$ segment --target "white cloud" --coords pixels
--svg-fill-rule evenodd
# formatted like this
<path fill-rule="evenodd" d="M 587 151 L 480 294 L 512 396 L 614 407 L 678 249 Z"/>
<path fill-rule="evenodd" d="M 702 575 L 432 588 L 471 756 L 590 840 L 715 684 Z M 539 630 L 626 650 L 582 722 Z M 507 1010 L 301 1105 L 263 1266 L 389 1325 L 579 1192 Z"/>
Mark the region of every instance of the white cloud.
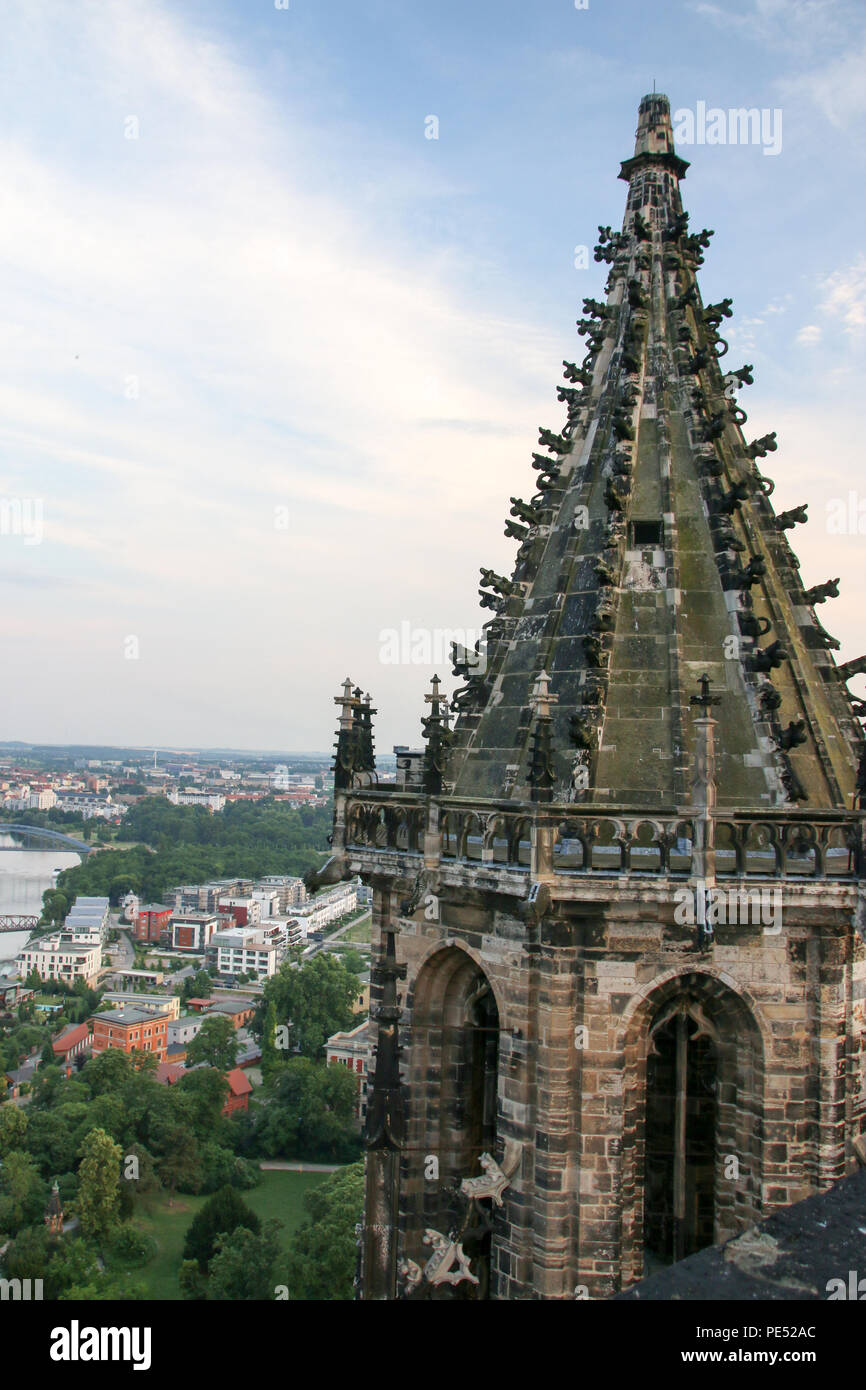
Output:
<path fill-rule="evenodd" d="M 795 340 L 798 345 L 809 346 L 814 346 L 821 342 L 822 336 L 822 329 L 819 325 L 810 324 L 802 327 L 797 334 Z"/>
<path fill-rule="evenodd" d="M 861 255 L 850 267 L 833 273 L 820 282 L 824 297 L 820 306 L 823 313 L 840 321 L 846 333 L 858 338 L 866 325 L 866 256 Z"/>

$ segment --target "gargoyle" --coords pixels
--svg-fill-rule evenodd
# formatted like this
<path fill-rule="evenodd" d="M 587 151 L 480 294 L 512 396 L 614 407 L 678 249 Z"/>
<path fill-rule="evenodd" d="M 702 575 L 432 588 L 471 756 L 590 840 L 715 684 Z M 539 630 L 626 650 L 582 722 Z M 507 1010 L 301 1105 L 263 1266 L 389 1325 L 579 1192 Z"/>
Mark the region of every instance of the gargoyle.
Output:
<path fill-rule="evenodd" d="M 589 722 L 585 714 L 574 713 L 570 716 L 569 727 L 569 738 L 574 747 L 587 750 L 594 747 L 593 727 Z"/>
<path fill-rule="evenodd" d="M 723 434 L 726 423 L 726 418 L 724 412 L 714 412 L 704 426 L 702 436 L 705 441 L 711 441 L 719 437 Z"/>
<path fill-rule="evenodd" d="M 633 440 L 635 436 L 634 428 L 627 415 L 621 412 L 617 412 L 614 416 L 613 423 L 615 433 L 618 440 Z"/>
<path fill-rule="evenodd" d="M 757 439 L 747 446 L 746 454 L 753 459 L 765 457 L 770 452 L 774 452 L 778 447 L 775 430 L 769 434 Z"/>
<path fill-rule="evenodd" d="M 808 793 L 792 768 L 788 760 L 784 757 L 784 765 L 780 775 L 782 783 L 790 801 L 808 801 Z"/>
<path fill-rule="evenodd" d="M 814 586 L 806 590 L 804 596 L 807 603 L 813 605 L 823 603 L 830 597 L 839 597 L 839 588 L 840 578 L 836 578 Z"/>
<path fill-rule="evenodd" d="M 643 308 L 646 304 L 646 297 L 642 285 L 636 278 L 632 278 L 628 283 L 628 299 L 629 305 L 633 308 Z"/>
<path fill-rule="evenodd" d="M 586 386 L 591 384 L 592 373 L 586 367 L 579 367 L 574 363 L 563 360 L 563 365 L 565 369 L 563 375 L 566 380 Z"/>
<path fill-rule="evenodd" d="M 309 893 L 313 893 L 322 886 L 338 883 L 351 876 L 348 859 L 344 853 L 335 853 L 320 868 L 307 870 L 303 876 L 303 882 Z"/>
<path fill-rule="evenodd" d="M 711 359 L 711 355 L 706 349 L 698 349 L 690 359 L 685 369 L 685 373 L 696 374 L 707 366 Z"/>
<path fill-rule="evenodd" d="M 776 738 L 777 746 L 786 751 L 807 742 L 806 721 L 802 719 L 790 721 L 785 729 L 780 731 Z"/>
<path fill-rule="evenodd" d="M 808 504 L 802 504 L 794 508 L 782 512 L 777 515 L 775 520 L 776 528 L 781 531 L 792 529 L 795 525 L 804 523 L 808 521 L 807 512 Z"/>
<path fill-rule="evenodd" d="M 515 592 L 516 586 L 506 578 L 495 573 L 492 569 L 481 567 L 481 584 L 486 588 L 490 588 L 503 597 L 508 598 Z"/>
<path fill-rule="evenodd" d="M 740 368 L 733 370 L 726 374 L 726 381 L 730 378 L 735 378 L 741 387 L 747 384 L 753 384 L 753 368 L 752 364 L 747 364 Z"/>
<path fill-rule="evenodd" d="M 548 456 L 542 455 L 535 452 L 532 455 L 532 465 L 533 469 L 555 476 L 559 476 L 560 466 Z"/>
<path fill-rule="evenodd" d="M 678 310 L 682 310 L 687 306 L 696 302 L 697 296 L 697 286 L 695 282 L 692 282 L 685 291 L 677 296 L 674 301 L 674 307 Z"/>
<path fill-rule="evenodd" d="M 765 713 L 769 713 L 778 709 L 783 701 L 781 695 L 769 680 L 761 686 L 758 696 L 762 709 Z"/>
<path fill-rule="evenodd" d="M 715 304 L 708 305 L 704 310 L 703 318 L 705 323 L 714 327 L 718 327 L 723 318 L 730 318 L 732 315 L 732 298 L 727 298 Z"/>
<path fill-rule="evenodd" d="M 685 212 L 678 215 L 672 223 L 663 231 L 663 240 L 668 241 L 676 241 L 687 233 L 689 221 L 689 214 Z"/>
<path fill-rule="evenodd" d="M 609 478 L 604 493 L 604 500 L 606 505 L 610 510 L 620 512 L 624 510 L 626 501 L 631 489 L 626 486 L 628 480 L 624 480 L 620 487 L 616 487 Z"/>
<path fill-rule="evenodd" d="M 562 435 L 545 428 L 539 428 L 539 445 L 546 447 L 559 454 L 565 454 L 570 446 L 570 441 Z"/>
<path fill-rule="evenodd" d="M 839 650 L 841 645 L 840 641 L 827 632 L 821 623 L 815 620 L 814 626 L 824 646 L 828 649 L 835 650 Z"/>
<path fill-rule="evenodd" d="M 592 630 L 596 632 L 609 632 L 614 629 L 616 620 L 616 611 L 612 604 L 609 603 L 600 605 L 594 618 L 591 624 Z"/>
<path fill-rule="evenodd" d="M 788 654 L 778 639 L 765 648 L 759 648 L 752 652 L 748 660 L 750 669 L 757 672 L 767 672 L 780 666 L 784 660 L 788 660 Z"/>
<path fill-rule="evenodd" d="M 588 634 L 583 637 L 584 649 L 589 665 L 596 669 L 601 667 L 604 663 L 603 658 L 606 654 L 608 649 L 602 636 L 595 634 Z"/>
<path fill-rule="evenodd" d="M 601 319 L 607 318 L 609 312 L 606 305 L 592 298 L 584 298 L 583 303 L 583 310 L 584 314 Z"/>
<path fill-rule="evenodd" d="M 735 482 L 719 501 L 717 509 L 720 513 L 731 515 L 739 508 L 741 503 L 749 497 L 749 487 L 744 482 Z"/>
<path fill-rule="evenodd" d="M 866 674 L 866 656 L 860 656 L 860 657 L 839 665 L 837 669 L 840 679 L 845 683 L 855 675 L 860 674 Z"/>
<path fill-rule="evenodd" d="M 525 526 L 521 526 L 511 519 L 506 519 L 504 533 L 506 537 L 520 540 L 522 542 L 526 540 L 529 535 L 529 528 Z"/>
<path fill-rule="evenodd" d="M 567 404 L 570 412 L 579 408 L 583 395 L 583 390 L 558 385 L 556 388 L 557 398 L 559 402 Z"/>
<path fill-rule="evenodd" d="M 768 618 L 756 615 L 749 610 L 737 612 L 738 623 L 742 634 L 756 640 L 765 635 L 770 630 L 771 624 Z"/>
<path fill-rule="evenodd" d="M 613 586 L 616 581 L 616 574 L 612 567 L 604 560 L 600 558 L 595 567 L 595 573 L 597 577 L 599 585 L 605 587 Z"/>
<path fill-rule="evenodd" d="M 745 550 L 745 544 L 736 535 L 730 522 L 716 521 L 713 530 L 716 548 L 740 552 Z"/>
<path fill-rule="evenodd" d="M 731 587 L 741 589 L 748 589 L 766 574 L 766 563 L 762 556 L 752 556 L 745 568 L 739 567 L 731 571 Z"/>
<path fill-rule="evenodd" d="M 478 673 L 478 667 L 484 665 L 486 658 L 480 654 L 480 639 L 474 644 L 474 652 L 460 644 L 452 642 L 451 647 L 452 674 L 456 677 L 465 678 Z"/>
<path fill-rule="evenodd" d="M 512 504 L 511 511 L 511 515 L 531 525 L 537 525 L 541 518 L 541 513 L 539 508 L 532 506 L 521 499 L 512 496 L 510 500 Z"/>
<path fill-rule="evenodd" d="M 633 226 L 633 232 L 638 241 L 646 241 L 651 239 L 652 234 L 652 230 L 639 212 L 634 215 Z"/>

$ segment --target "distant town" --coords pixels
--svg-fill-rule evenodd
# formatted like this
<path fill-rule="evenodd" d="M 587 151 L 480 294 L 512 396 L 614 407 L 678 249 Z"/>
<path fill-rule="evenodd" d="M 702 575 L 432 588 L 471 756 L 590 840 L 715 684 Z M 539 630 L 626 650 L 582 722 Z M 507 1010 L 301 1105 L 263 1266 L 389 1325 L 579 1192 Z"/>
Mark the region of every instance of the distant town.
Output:
<path fill-rule="evenodd" d="M 325 858 L 333 792 L 331 759 L 182 756 L 80 756 L 73 750 L 31 750 L 0 756 L 0 829 L 7 849 L 34 849 L 51 864 L 40 910 L 0 913 L 0 1142 L 9 1157 L 0 1170 L 0 1270 L 7 1276 L 27 1267 L 53 1297 L 69 1297 L 74 1262 L 91 1261 L 84 1297 L 221 1297 L 218 1251 L 192 1271 L 171 1235 L 180 1216 L 218 1201 L 225 1242 L 231 1233 L 226 1190 L 245 1191 L 251 1227 L 273 1207 L 284 1229 L 249 1262 L 259 1282 L 232 1295 L 278 1297 L 312 1294 L 317 1262 L 307 1257 L 291 1276 L 294 1244 L 310 1238 L 300 1197 L 311 1184 L 360 1184 L 358 1164 L 370 1058 L 370 891 L 357 878 L 309 893 L 303 874 Z M 101 1177 L 116 1191 L 110 1218 L 98 1229 L 89 1222 L 86 1171 L 99 1148 Z M 175 868 L 227 866 L 238 871 L 169 878 Z M 5 1191 L 10 1182 L 31 1192 L 22 1208 Z M 123 1183 L 132 1159 L 135 1173 L 150 1169 L 148 1182 Z M 48 1131 L 66 1126 L 73 1137 L 59 1149 Z M 3 946 L 19 928 L 25 942 L 3 958 Z M 347 1261 L 341 1296 L 350 1297 L 354 1270 Z M 159 1097 L 165 1091 L 172 1105 L 170 1125 Z"/>

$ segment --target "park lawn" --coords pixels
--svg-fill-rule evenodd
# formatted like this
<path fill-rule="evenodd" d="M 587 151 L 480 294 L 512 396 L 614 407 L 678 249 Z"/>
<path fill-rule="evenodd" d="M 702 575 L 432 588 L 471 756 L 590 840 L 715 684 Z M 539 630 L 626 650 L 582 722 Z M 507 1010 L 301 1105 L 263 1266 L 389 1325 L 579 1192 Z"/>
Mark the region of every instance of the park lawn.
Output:
<path fill-rule="evenodd" d="M 162 1192 L 142 1200 L 132 1222 L 157 1242 L 157 1253 L 148 1263 L 131 1271 L 134 1278 L 145 1283 L 148 1299 L 166 1301 L 180 1300 L 181 1296 L 177 1277 L 183 1257 L 182 1252 L 188 1226 L 208 1197 L 200 1195 L 177 1194 L 170 1208 L 168 1193 Z M 285 1250 L 289 1238 L 304 1219 L 303 1197 L 310 1188 L 328 1177 L 327 1173 L 268 1170 L 262 1172 L 260 1186 L 240 1194 L 263 1223 L 272 1217 L 282 1221 L 281 1244 Z"/>
<path fill-rule="evenodd" d="M 371 919 L 369 915 L 365 919 L 352 926 L 344 935 L 341 940 L 348 942 L 363 942 L 370 943 L 371 939 Z"/>

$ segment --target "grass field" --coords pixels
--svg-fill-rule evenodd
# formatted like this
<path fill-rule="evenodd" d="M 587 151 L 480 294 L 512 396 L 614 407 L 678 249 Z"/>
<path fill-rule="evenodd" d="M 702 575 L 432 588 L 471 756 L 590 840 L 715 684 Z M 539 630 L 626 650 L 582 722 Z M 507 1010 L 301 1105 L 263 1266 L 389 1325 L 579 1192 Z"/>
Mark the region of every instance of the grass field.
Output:
<path fill-rule="evenodd" d="M 371 939 L 371 919 L 368 914 L 366 918 L 353 925 L 344 935 L 340 940 L 344 942 L 361 942 L 370 943 Z"/>
<path fill-rule="evenodd" d="M 161 1193 L 142 1201 L 132 1222 L 157 1242 L 157 1253 L 146 1265 L 133 1269 L 133 1277 L 144 1282 L 150 1299 L 166 1301 L 177 1300 L 181 1297 L 177 1279 L 187 1228 L 207 1197 L 176 1194 L 173 1206 L 168 1205 L 168 1194 Z M 321 1172 L 304 1173 L 276 1170 L 262 1172 L 260 1186 L 240 1195 L 263 1222 L 274 1217 L 283 1222 L 281 1237 L 283 1248 L 304 1218 L 303 1198 L 306 1191 L 330 1176 Z M 278 1266 L 276 1270 L 276 1282 L 287 1282 Z"/>

